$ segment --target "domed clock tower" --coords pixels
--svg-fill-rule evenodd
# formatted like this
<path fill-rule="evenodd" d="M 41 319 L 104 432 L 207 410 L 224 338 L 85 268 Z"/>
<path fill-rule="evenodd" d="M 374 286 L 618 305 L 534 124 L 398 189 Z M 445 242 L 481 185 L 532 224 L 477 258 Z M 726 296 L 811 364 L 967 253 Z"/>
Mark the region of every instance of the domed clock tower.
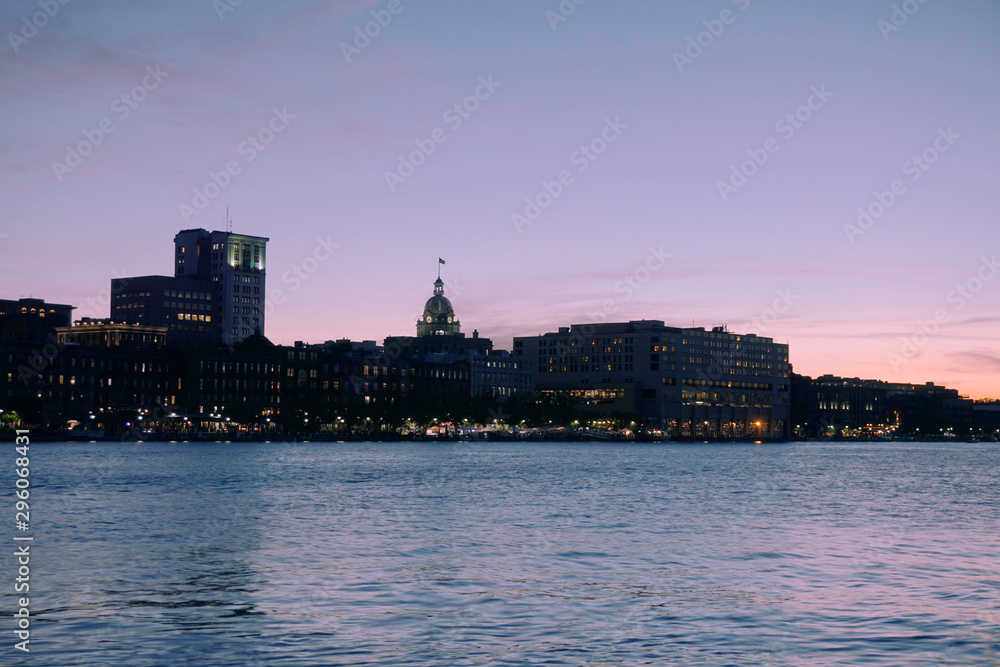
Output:
<path fill-rule="evenodd" d="M 449 299 L 444 296 L 444 284 L 439 275 L 435 282 L 433 296 L 427 300 L 421 320 L 417 322 L 417 337 L 436 335 L 454 335 L 460 333 L 460 322 L 456 319 L 453 307 Z"/>

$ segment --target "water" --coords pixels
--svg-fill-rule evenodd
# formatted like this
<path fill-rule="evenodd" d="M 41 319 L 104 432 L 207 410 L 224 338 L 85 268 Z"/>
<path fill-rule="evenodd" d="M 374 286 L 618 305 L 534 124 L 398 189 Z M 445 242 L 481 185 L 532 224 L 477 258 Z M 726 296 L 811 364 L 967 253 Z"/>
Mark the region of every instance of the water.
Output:
<path fill-rule="evenodd" d="M 994 443 L 830 443 L 755 445 L 268 443 L 224 444 L 147 443 L 32 444 L 32 653 L 13 650 L 11 585 L 3 583 L 2 665 L 231 666 L 382 665 L 1000 665 L 1000 510 L 997 499 L 1000 447 Z M 2 569 L 12 581 L 15 567 L 9 536 Z"/>

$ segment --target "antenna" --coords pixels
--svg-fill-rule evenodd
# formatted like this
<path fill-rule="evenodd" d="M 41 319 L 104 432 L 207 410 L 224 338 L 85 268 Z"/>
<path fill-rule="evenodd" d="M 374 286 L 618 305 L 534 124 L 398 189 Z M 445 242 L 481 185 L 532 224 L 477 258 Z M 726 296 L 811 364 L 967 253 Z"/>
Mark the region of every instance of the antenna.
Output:
<path fill-rule="evenodd" d="M 232 221 L 229 212 L 229 207 L 227 203 L 226 216 L 226 230 L 228 233 L 232 233 Z"/>

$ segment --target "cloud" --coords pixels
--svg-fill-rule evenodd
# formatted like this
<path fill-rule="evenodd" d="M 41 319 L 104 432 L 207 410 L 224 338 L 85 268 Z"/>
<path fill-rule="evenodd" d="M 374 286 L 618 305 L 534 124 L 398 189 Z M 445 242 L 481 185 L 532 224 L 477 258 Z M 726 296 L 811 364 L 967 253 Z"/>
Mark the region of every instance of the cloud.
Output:
<path fill-rule="evenodd" d="M 1000 370 L 1000 357 L 984 352 L 969 350 L 965 350 L 957 352 L 947 353 L 946 356 L 958 363 L 960 368 L 966 372 L 973 372 L 981 374 L 984 368 L 988 368 Z"/>

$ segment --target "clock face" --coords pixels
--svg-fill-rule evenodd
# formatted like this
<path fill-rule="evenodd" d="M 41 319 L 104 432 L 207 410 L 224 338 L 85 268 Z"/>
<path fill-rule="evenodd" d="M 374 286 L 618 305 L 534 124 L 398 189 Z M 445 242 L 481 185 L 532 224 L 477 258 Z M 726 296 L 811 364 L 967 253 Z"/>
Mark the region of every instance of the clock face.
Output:
<path fill-rule="evenodd" d="M 453 319 L 453 318 L 449 316 L 447 319 L 448 323 L 452 323 Z"/>
<path fill-rule="evenodd" d="M 426 316 L 425 320 L 427 323 L 431 323 L 432 322 L 432 318 L 429 314 L 428 316 Z"/>

